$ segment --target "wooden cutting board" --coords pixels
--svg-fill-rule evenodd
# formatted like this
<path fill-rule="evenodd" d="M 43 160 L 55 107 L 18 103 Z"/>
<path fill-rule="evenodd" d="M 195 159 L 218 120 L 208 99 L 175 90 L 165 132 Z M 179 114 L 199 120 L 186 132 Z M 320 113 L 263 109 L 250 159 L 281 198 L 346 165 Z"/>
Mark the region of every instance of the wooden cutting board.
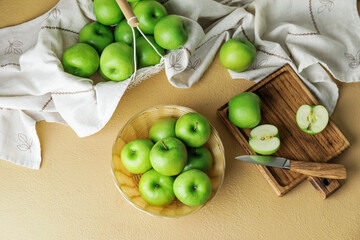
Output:
<path fill-rule="evenodd" d="M 323 132 L 313 135 L 305 133 L 297 126 L 296 119 L 296 111 L 302 104 L 315 105 L 319 104 L 317 100 L 289 65 L 286 65 L 281 68 L 258 83 L 246 90 L 248 92 L 253 92 L 257 94 L 262 101 L 261 108 L 262 119 L 260 124 L 270 123 L 278 127 L 281 141 L 281 148 L 273 155 L 295 160 L 322 162 L 327 162 L 341 154 L 346 149 L 350 146 L 349 142 L 331 119 Z M 292 189 L 307 178 L 324 199 L 334 192 L 341 186 L 338 180 L 313 177 L 308 177 L 304 175 L 287 170 L 259 165 L 255 165 L 274 190 L 278 196 L 282 196 Z M 256 154 L 250 147 L 248 143 L 249 135 L 251 129 L 241 129 L 232 124 L 228 118 L 228 103 L 218 109 L 218 114 L 238 142 L 249 155 L 254 155 Z"/>

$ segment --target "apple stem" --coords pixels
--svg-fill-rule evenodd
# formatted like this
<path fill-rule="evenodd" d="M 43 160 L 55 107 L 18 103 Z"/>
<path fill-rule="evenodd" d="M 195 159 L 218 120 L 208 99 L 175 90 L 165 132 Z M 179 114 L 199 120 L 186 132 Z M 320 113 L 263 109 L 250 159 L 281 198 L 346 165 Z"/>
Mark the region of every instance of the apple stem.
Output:
<path fill-rule="evenodd" d="M 155 185 L 155 189 L 159 189 L 157 188 L 161 185 L 157 184 Z"/>
<path fill-rule="evenodd" d="M 193 190 L 196 190 L 198 188 L 195 186 L 193 186 Z"/>
<path fill-rule="evenodd" d="M 194 131 L 196 131 L 198 124 L 198 122 L 196 122 L 196 124 L 193 130 Z"/>
<path fill-rule="evenodd" d="M 133 150 L 132 153 L 133 154 L 135 154 L 137 152 Z"/>
<path fill-rule="evenodd" d="M 164 146 L 165 150 L 169 150 L 168 149 L 163 141 L 161 141 L 162 145 Z"/>

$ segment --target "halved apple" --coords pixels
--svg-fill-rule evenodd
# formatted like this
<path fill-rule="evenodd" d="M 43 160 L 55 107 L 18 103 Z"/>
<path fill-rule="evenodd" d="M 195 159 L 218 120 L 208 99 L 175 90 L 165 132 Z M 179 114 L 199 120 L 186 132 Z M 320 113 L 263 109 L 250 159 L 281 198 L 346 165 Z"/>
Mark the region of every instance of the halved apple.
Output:
<path fill-rule="evenodd" d="M 329 120 L 329 115 L 327 110 L 324 106 L 320 105 L 311 106 L 307 105 L 301 105 L 297 111 L 296 118 L 297 123 L 300 129 L 307 133 L 311 134 L 315 134 L 319 133 L 323 131 L 327 125 Z"/>
<path fill-rule="evenodd" d="M 256 127 L 250 133 L 249 145 L 255 152 L 264 155 L 269 155 L 275 153 L 280 147 L 280 140 L 277 127 L 273 125 L 268 124 L 264 124 Z"/>

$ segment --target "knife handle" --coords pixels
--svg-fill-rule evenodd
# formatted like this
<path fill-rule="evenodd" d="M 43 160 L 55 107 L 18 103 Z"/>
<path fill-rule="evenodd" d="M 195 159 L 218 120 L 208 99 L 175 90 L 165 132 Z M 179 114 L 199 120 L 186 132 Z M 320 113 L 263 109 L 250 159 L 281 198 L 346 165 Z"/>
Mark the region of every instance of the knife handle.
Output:
<path fill-rule="evenodd" d="M 343 164 L 320 163 L 290 160 L 290 170 L 306 175 L 310 176 L 314 176 L 323 178 L 338 179 L 345 179 L 346 177 L 346 170 Z"/>

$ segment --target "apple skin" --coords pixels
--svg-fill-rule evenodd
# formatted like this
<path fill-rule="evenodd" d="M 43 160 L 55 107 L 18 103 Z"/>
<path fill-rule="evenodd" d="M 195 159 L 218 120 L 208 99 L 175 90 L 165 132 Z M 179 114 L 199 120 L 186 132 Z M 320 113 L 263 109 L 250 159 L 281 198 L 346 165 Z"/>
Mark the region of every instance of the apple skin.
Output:
<path fill-rule="evenodd" d="M 226 68 L 236 72 L 241 72 L 249 68 L 253 62 L 255 58 L 256 54 L 256 48 L 248 40 L 239 38 L 234 38 L 229 40 L 222 46 L 220 52 L 220 56 L 219 54 L 221 64 Z"/>
<path fill-rule="evenodd" d="M 139 22 L 139 27 L 143 33 L 148 34 L 154 34 L 154 29 L 155 25 L 159 22 L 159 20 L 165 16 L 167 16 L 167 12 L 164 6 L 158 2 L 156 1 L 139 1 L 135 6 L 133 10 Z"/>
<path fill-rule="evenodd" d="M 100 55 L 101 53 L 105 47 L 114 41 L 114 38 L 112 33 L 110 29 L 107 27 L 103 25 L 98 22 L 93 22 L 89 24 L 88 24 L 82 28 L 79 34 L 79 42 L 88 44 L 95 48 Z"/>
<path fill-rule="evenodd" d="M 154 144 L 149 140 L 147 139 L 136 139 L 126 144 L 123 148 L 121 152 L 121 160 L 125 168 L 130 172 L 136 174 L 144 173 L 145 172 L 152 168 L 149 157 L 150 152 Z"/>
<path fill-rule="evenodd" d="M 141 68 L 146 67 L 153 66 L 159 63 L 160 63 L 161 58 L 143 36 L 142 36 L 136 39 L 136 51 L 138 67 Z M 165 54 L 164 49 L 161 48 L 155 41 L 154 37 L 149 35 L 146 36 L 158 51 L 159 53 L 163 55 Z"/>
<path fill-rule="evenodd" d="M 213 159 L 211 154 L 209 150 L 204 147 L 200 147 L 198 148 L 189 148 L 187 152 L 188 152 L 188 156 L 187 163 L 183 170 L 183 172 L 193 169 L 197 169 L 207 173 L 211 170 L 213 163 Z"/>
<path fill-rule="evenodd" d="M 174 192 L 176 197 L 183 203 L 190 206 L 199 206 L 205 203 L 210 197 L 212 190 L 212 184 L 210 178 L 203 172 L 197 169 L 193 169 L 182 173 L 175 179 L 173 187 Z"/>
<path fill-rule="evenodd" d="M 145 201 L 151 205 L 158 206 L 163 206 L 167 205 L 172 202 L 175 197 L 173 190 L 174 177 L 161 175 L 162 174 L 156 172 L 153 168 L 142 175 L 139 182 L 139 190 L 142 197 Z"/>
<path fill-rule="evenodd" d="M 96 17 L 96 18 L 101 24 L 106 25 L 113 25 L 118 23 L 122 20 L 124 16 L 121 10 L 116 2 L 116 0 L 94 0 L 94 10 Z"/>
<path fill-rule="evenodd" d="M 134 70 L 134 61 L 133 56 L 134 58 L 133 48 L 128 45 L 124 43 L 118 42 L 114 42 L 107 46 L 103 51 L 100 58 L 100 66 L 102 74 L 113 81 L 122 81 L 129 78 L 133 74 Z"/>
<path fill-rule="evenodd" d="M 251 92 L 243 92 L 233 97 L 229 102 L 228 106 L 228 110 L 229 120 L 239 128 L 250 128 L 254 127 L 260 123 L 261 119 L 261 101 L 259 97 L 255 94 Z"/>
<path fill-rule="evenodd" d="M 276 126 L 269 124 L 262 124 L 264 125 L 260 125 L 255 128 L 251 130 L 250 135 L 249 142 L 249 146 L 257 153 L 264 155 L 270 155 L 278 151 L 281 145 L 281 140 L 280 140 L 278 128 Z M 276 147 L 269 148 L 269 143 L 270 143 L 276 146 Z"/>
<path fill-rule="evenodd" d="M 154 123 L 150 129 L 149 134 L 149 138 L 155 143 L 164 138 L 172 137 L 176 137 L 175 133 L 175 129 L 176 119 L 170 117 L 168 118 L 163 118 L 158 120 Z"/>
<path fill-rule="evenodd" d="M 154 33 L 155 41 L 163 48 L 168 50 L 172 50 L 177 49 L 184 45 L 188 38 L 188 31 L 185 23 L 183 19 L 176 15 L 169 15 L 162 18 L 156 25 L 154 29 Z"/>
<path fill-rule="evenodd" d="M 114 35 L 115 41 L 125 43 L 131 46 L 133 45 L 133 36 L 131 28 L 128 24 L 126 19 L 124 19 L 117 25 L 114 31 Z M 135 36 L 137 39 L 140 35 L 139 31 L 135 28 L 134 30 L 135 32 Z"/>
<path fill-rule="evenodd" d="M 210 136 L 211 130 L 210 124 L 208 120 L 202 115 L 198 113 L 188 113 L 183 115 L 177 120 L 175 128 L 175 133 L 177 138 L 178 138 L 188 146 L 191 147 L 199 147 L 206 143 Z"/>
<path fill-rule="evenodd" d="M 71 74 L 81 77 L 88 77 L 94 73 L 95 73 L 99 66 L 99 56 L 96 50 L 91 46 L 85 43 L 77 43 L 68 48 L 64 53 L 62 59 L 62 63 L 65 71 Z"/>
<path fill-rule="evenodd" d="M 303 105 L 298 108 L 296 115 L 296 120 L 298 125 L 300 129 L 306 133 L 311 134 L 316 134 L 322 132 L 326 127 L 328 123 L 329 119 L 329 115 L 327 110 L 324 106 L 320 105 L 312 105 L 314 106 L 307 105 Z M 309 121 L 309 120 L 311 119 L 311 125 Z M 316 128 L 314 130 L 314 126 L 315 124 Z M 322 124 L 321 123 L 319 127 L 320 120 Z"/>
<path fill-rule="evenodd" d="M 169 137 L 170 138 L 165 138 L 159 141 L 155 144 L 151 150 L 150 155 L 150 161 L 153 168 L 158 172 L 163 175 L 168 176 L 173 176 L 179 174 L 183 169 L 187 162 L 187 151 L 185 145 L 179 140 L 177 138 Z M 166 147 L 165 149 L 164 144 Z"/>

